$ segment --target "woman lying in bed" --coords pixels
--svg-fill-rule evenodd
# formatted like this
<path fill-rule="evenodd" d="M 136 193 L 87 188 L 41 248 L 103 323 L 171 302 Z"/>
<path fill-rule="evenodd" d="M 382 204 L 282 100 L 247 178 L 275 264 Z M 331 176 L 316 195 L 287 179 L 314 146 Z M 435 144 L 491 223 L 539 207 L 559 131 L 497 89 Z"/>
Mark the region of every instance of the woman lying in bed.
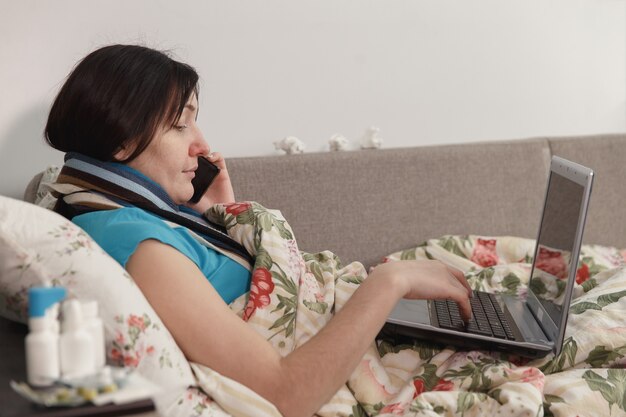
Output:
<path fill-rule="evenodd" d="M 99 49 L 84 58 L 71 73 L 52 106 L 45 131 L 46 138 L 53 147 L 68 154 L 57 187 L 65 197 L 59 200 L 57 210 L 73 220 L 94 238 L 100 246 L 128 270 L 189 360 L 203 364 L 247 386 L 274 404 L 286 416 L 310 416 L 326 402 L 347 379 L 382 326 L 389 313 L 400 298 L 449 298 L 459 303 L 466 319 L 470 316 L 469 296 L 471 292 L 462 274 L 436 261 L 401 261 L 378 266 L 327 326 L 309 341 L 285 357 L 281 357 L 266 340 L 253 330 L 228 307 L 228 303 L 250 290 L 250 258 L 242 247 L 224 234 L 224 230 L 202 218 L 200 214 L 216 203 L 233 203 L 235 198 L 225 161 L 221 154 L 211 151 L 196 122 L 198 113 L 198 76 L 194 69 L 152 49 L 129 45 L 114 45 Z M 218 176 L 197 204 L 188 203 L 194 192 L 192 181 L 202 156 L 221 168 Z M 255 355 L 248 355 L 250 345 L 255 347 Z M 357 319 L 366 326 L 353 326 Z M 202 336 L 219 334 L 219 338 Z"/>

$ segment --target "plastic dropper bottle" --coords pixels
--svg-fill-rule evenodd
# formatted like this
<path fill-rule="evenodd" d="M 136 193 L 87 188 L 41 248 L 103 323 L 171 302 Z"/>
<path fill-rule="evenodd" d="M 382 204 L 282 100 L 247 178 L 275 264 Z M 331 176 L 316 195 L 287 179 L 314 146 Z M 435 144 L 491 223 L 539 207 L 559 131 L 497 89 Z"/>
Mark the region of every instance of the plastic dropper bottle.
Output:
<path fill-rule="evenodd" d="M 63 303 L 62 308 L 63 315 L 62 328 L 62 332 L 60 338 L 60 343 L 61 373 L 63 377 L 68 379 L 79 378 L 91 375 L 95 373 L 94 347 L 94 343 L 90 334 L 85 326 L 82 313 L 81 305 L 78 300 L 68 300 Z"/>
<path fill-rule="evenodd" d="M 104 328 L 103 323 L 98 314 L 98 303 L 94 300 L 90 300 L 86 301 L 82 301 L 81 305 L 86 329 L 90 334 L 93 340 L 94 346 L 94 364 L 96 372 L 100 371 L 105 365 L 106 360 L 105 345 Z"/>
<path fill-rule="evenodd" d="M 29 325 L 30 331 L 25 340 L 27 380 L 30 385 L 40 387 L 52 385 L 60 376 L 59 337 L 55 305 L 65 297 L 66 293 L 65 289 L 61 287 L 34 287 L 28 290 L 29 318 Z"/>

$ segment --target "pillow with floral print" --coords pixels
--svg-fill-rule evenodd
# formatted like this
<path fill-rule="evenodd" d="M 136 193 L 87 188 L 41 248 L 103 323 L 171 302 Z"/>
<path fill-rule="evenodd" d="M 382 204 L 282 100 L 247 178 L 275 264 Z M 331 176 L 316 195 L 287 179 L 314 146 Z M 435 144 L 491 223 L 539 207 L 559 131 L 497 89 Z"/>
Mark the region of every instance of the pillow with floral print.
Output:
<path fill-rule="evenodd" d="M 99 307 L 99 314 L 105 324 L 107 363 L 135 368 L 143 375 L 163 387 L 173 388 L 177 386 L 182 390 L 195 382 L 190 366 L 172 337 L 132 279 L 120 265 L 100 248 L 82 229 L 54 212 L 22 201 L 0 196 L 0 297 L 0 315 L 12 320 L 27 322 L 27 292 L 30 287 L 46 285 L 61 286 L 67 288 L 67 297 L 82 300 L 97 300 Z"/>

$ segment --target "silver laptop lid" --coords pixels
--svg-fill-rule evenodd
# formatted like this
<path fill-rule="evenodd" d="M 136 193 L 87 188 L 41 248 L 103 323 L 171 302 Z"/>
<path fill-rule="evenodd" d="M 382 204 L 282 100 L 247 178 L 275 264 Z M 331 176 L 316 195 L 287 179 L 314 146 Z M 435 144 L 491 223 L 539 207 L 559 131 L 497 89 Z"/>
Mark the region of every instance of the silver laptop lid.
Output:
<path fill-rule="evenodd" d="M 594 174 L 593 170 L 556 156 L 552 159 L 541 223 L 537 240 L 527 299 L 528 306 L 544 330 L 549 339 L 554 342 L 555 354 L 559 354 L 562 347 L 573 287 L 576 279 L 580 249 Z"/>

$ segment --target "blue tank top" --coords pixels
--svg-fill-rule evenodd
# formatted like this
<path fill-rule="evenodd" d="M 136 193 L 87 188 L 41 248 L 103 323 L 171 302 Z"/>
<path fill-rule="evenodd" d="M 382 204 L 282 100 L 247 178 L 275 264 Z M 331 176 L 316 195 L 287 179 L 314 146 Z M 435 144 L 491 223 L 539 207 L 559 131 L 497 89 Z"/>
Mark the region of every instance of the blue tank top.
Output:
<path fill-rule="evenodd" d="M 92 237 L 105 251 L 124 267 L 130 257 L 142 241 L 149 239 L 155 239 L 176 249 L 194 262 L 225 302 L 230 303 L 238 297 L 249 291 L 251 275 L 249 271 L 237 262 L 218 252 L 197 242 L 187 229 L 183 227 L 171 227 L 157 216 L 138 208 L 132 207 L 125 207 L 121 209 L 96 211 L 76 216 L 71 220 Z"/>

